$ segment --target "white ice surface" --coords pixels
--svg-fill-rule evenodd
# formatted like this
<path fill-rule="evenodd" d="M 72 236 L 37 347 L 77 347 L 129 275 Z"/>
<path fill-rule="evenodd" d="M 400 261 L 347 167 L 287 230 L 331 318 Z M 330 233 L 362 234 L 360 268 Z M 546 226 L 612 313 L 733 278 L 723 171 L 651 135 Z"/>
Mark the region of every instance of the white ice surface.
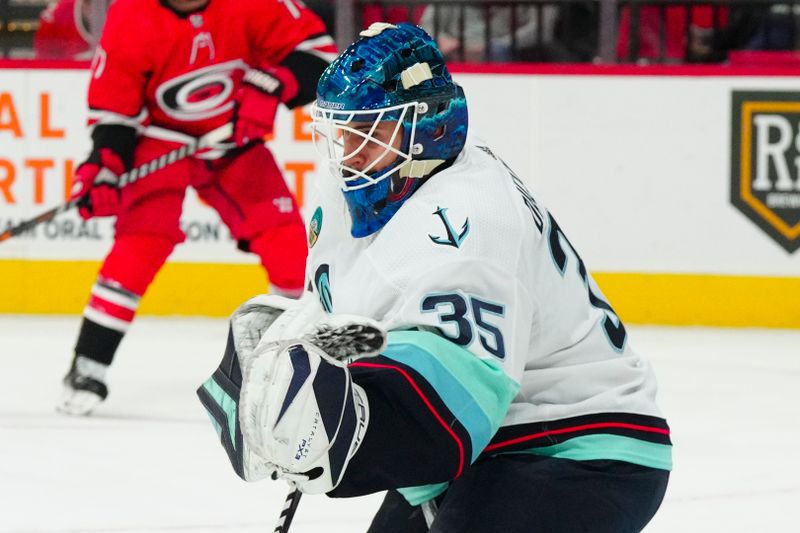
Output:
<path fill-rule="evenodd" d="M 228 533 L 272 532 L 287 490 L 281 482 L 242 483 L 233 473 L 205 413 L 196 398 L 195 389 L 216 368 L 224 346 L 227 326 L 224 320 L 140 318 L 124 341 L 109 376 L 111 395 L 92 417 L 81 419 L 56 414 L 53 409 L 79 325 L 78 317 L 0 316 L 0 532 L 133 532 Z M 800 331 L 630 327 L 633 345 L 653 362 L 660 382 L 660 402 L 672 428 L 675 468 L 663 507 L 646 531 L 650 533 L 800 532 Z M 291 533 L 363 533 L 381 499 L 380 494 L 351 500 L 333 500 L 321 495 L 303 497 Z"/>

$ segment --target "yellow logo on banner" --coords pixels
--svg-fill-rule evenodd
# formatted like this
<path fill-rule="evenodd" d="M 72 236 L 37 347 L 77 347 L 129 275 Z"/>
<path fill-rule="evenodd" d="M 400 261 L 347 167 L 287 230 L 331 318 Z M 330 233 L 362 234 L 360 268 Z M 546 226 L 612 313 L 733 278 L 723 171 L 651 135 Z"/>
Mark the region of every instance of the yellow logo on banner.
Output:
<path fill-rule="evenodd" d="M 732 96 L 731 185 L 731 202 L 787 251 L 791 254 L 800 247 L 800 93 L 735 91 Z"/>

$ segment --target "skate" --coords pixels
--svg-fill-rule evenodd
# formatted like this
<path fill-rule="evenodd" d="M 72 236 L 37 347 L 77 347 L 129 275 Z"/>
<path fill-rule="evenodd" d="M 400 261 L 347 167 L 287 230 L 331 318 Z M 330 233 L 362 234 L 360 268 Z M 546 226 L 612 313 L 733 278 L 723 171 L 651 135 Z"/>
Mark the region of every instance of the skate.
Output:
<path fill-rule="evenodd" d="M 105 383 L 105 374 L 108 366 L 83 356 L 76 356 L 68 373 L 63 379 L 64 391 L 56 407 L 57 411 L 65 414 L 77 416 L 85 416 L 90 414 L 96 406 L 108 396 L 108 389 Z"/>

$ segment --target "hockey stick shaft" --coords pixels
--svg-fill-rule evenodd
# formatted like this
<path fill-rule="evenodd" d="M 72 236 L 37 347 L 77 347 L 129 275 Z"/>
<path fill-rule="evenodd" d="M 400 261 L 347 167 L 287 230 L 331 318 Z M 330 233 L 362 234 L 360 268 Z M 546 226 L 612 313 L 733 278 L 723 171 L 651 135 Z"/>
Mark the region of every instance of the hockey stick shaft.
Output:
<path fill-rule="evenodd" d="M 123 187 L 139 180 L 154 172 L 162 169 L 176 162 L 192 156 L 200 149 L 210 147 L 220 143 L 225 139 L 231 136 L 233 132 L 233 127 L 231 123 L 227 123 L 209 132 L 203 136 L 137 167 L 119 177 L 119 187 Z"/>
<path fill-rule="evenodd" d="M 25 232 L 42 223 L 47 222 L 53 219 L 58 215 L 71 209 L 77 205 L 79 199 L 72 199 L 57 207 L 42 213 L 36 217 L 22 222 L 21 223 L 6 230 L 0 234 L 0 242 L 4 241 Z"/>
<path fill-rule="evenodd" d="M 295 487 L 287 496 L 282 510 L 273 533 L 288 533 L 289 529 L 298 506 L 302 493 Z"/>
<path fill-rule="evenodd" d="M 176 162 L 192 156 L 200 149 L 214 146 L 231 136 L 233 131 L 233 125 L 229 123 L 211 131 L 203 136 L 163 155 L 139 166 L 119 176 L 119 188 L 137 181 L 154 172 L 162 169 Z M 42 213 L 31 219 L 27 220 L 0 233 L 0 243 L 27 231 L 38 225 L 52 220 L 57 216 L 74 208 L 79 202 L 81 198 L 73 198 L 58 206 Z"/>
<path fill-rule="evenodd" d="M 433 523 L 438 512 L 438 507 L 435 500 L 428 500 L 430 501 L 423 502 L 420 506 L 428 529 L 430 529 Z"/>

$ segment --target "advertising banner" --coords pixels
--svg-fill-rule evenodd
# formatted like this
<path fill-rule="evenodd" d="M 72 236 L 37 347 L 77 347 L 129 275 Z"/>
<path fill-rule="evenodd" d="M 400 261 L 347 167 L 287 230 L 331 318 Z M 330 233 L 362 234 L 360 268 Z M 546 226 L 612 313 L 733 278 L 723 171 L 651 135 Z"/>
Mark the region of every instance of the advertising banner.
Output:
<path fill-rule="evenodd" d="M 539 203 L 548 207 L 622 317 L 630 322 L 800 327 L 800 143 L 800 79 L 793 76 L 726 76 L 721 67 L 718 74 L 658 76 L 578 73 L 455 73 L 469 101 L 470 131 L 508 163 Z M 0 70 L 0 227 L 7 228 L 65 201 L 73 172 L 89 150 L 85 103 L 88 72 L 80 70 Z M 81 221 L 74 212 L 0 245 L 0 312 L 79 312 L 101 260 L 111 244 L 113 220 Z M 243 297 L 266 290 L 266 278 L 252 255 L 239 252 L 218 216 L 189 191 L 181 224 L 187 241 L 178 246 L 141 306 L 141 313 L 225 315 Z M 280 110 L 275 136 L 268 143 L 301 205 L 305 205 L 316 179 L 327 179 L 312 143 L 308 110 Z M 58 298 L 42 298 L 42 285 Z M 68 284 L 54 282 L 67 276 L 79 280 Z"/>

